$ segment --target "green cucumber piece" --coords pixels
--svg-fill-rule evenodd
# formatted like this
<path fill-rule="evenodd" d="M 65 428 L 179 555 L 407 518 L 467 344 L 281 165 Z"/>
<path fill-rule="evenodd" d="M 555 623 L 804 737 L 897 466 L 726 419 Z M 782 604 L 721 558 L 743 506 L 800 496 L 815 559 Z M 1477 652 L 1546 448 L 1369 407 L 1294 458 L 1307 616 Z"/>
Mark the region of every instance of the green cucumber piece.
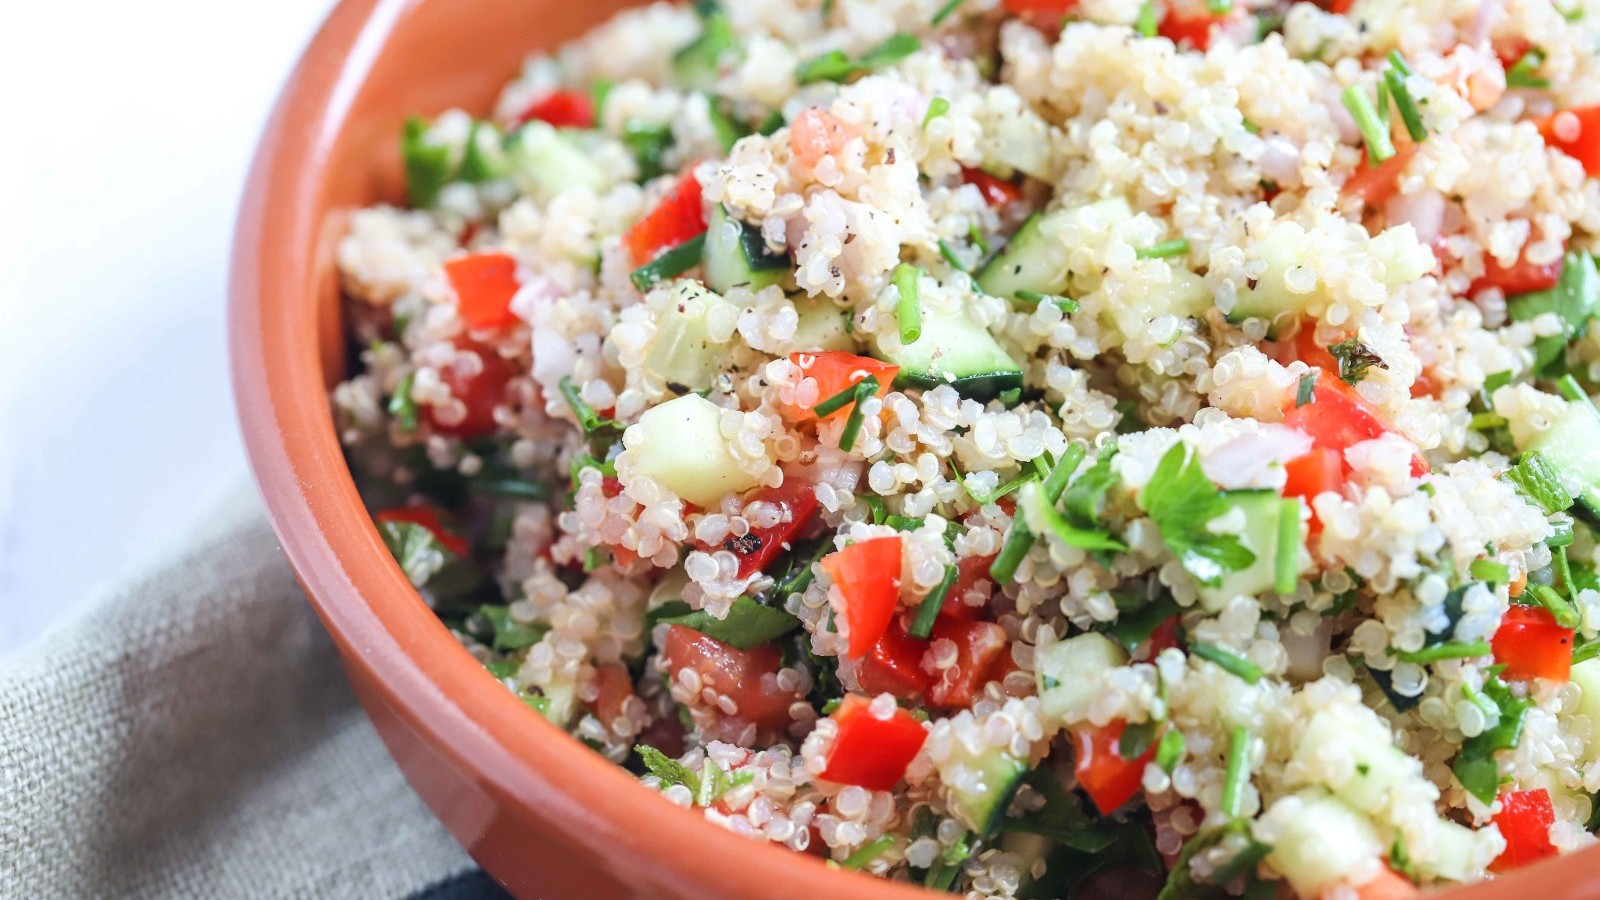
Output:
<path fill-rule="evenodd" d="M 950 384 L 963 396 L 985 401 L 1007 390 L 1022 388 L 1024 372 L 987 329 L 972 321 L 962 308 L 950 310 L 924 309 L 921 335 L 916 342 L 891 350 L 880 345 L 879 349 L 884 358 L 901 367 L 895 385 L 930 389 L 941 384 Z"/>
<path fill-rule="evenodd" d="M 1208 609 L 1217 610 L 1234 597 L 1241 595 L 1253 597 L 1274 589 L 1277 579 L 1277 548 L 1282 507 L 1278 492 L 1269 489 L 1228 490 L 1221 493 L 1222 498 L 1243 510 L 1247 525 L 1239 535 L 1240 543 L 1255 555 L 1254 562 L 1245 568 L 1229 572 L 1222 577 L 1215 587 L 1199 585 L 1199 595 Z"/>
<path fill-rule="evenodd" d="M 787 255 L 770 253 L 758 228 L 732 217 L 723 205 L 717 204 L 710 217 L 704 249 L 703 265 L 707 285 L 717 292 L 726 292 L 735 287 L 747 287 L 754 291 L 779 283 L 790 273 L 791 266 Z"/>
<path fill-rule="evenodd" d="M 712 317 L 736 318 L 740 310 L 734 303 L 690 280 L 680 280 L 672 284 L 672 293 L 658 314 L 656 332 L 645 360 L 646 367 L 660 375 L 673 392 L 682 394 L 707 390 L 724 367 L 724 345 L 714 342 L 710 335 Z"/>
<path fill-rule="evenodd" d="M 1576 500 L 1593 516 L 1600 516 L 1600 418 L 1590 404 L 1568 401 L 1566 412 L 1524 450 L 1538 452 L 1563 475 L 1563 481 L 1570 488 L 1577 485 Z"/>
<path fill-rule="evenodd" d="M 1063 294 L 1072 280 L 1067 268 L 1071 248 L 1064 245 L 1059 236 L 1066 225 L 1080 225 L 1082 231 L 1101 232 L 1132 218 L 1132 208 L 1122 198 L 1112 198 L 1085 205 L 1036 214 L 1023 224 L 1004 248 L 978 272 L 977 281 L 980 288 L 990 295 L 1011 299 L 1021 290 L 1045 294 Z"/>
<path fill-rule="evenodd" d="M 949 805 L 952 814 L 981 837 L 991 836 L 997 831 L 1012 797 L 1025 779 L 1028 771 L 1025 763 L 1003 751 L 992 750 L 980 756 L 962 761 L 967 767 L 976 771 L 980 776 L 973 786 L 966 788 L 951 788 Z"/>

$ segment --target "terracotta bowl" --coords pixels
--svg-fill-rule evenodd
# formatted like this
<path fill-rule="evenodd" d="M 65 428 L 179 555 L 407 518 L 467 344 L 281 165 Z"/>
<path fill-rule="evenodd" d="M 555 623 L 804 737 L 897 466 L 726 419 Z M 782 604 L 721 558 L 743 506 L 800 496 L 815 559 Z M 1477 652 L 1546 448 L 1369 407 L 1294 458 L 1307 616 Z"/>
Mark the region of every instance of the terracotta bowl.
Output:
<path fill-rule="evenodd" d="M 461 844 L 495 878 L 520 897 L 867 898 L 882 900 L 927 896 L 907 887 L 827 868 L 814 858 L 741 838 L 669 803 L 535 714 L 491 679 L 439 624 L 392 560 L 360 502 L 332 426 L 327 390 L 346 371 L 333 250 L 349 211 L 374 202 L 402 198 L 397 136 L 404 116 L 457 106 L 484 111 L 527 53 L 571 39 L 627 3 L 619 0 L 575 4 L 539 0 L 345 0 L 331 15 L 292 74 L 262 137 L 242 205 L 232 261 L 230 326 L 235 390 L 248 453 L 274 528 L 311 602 L 335 640 L 360 700 L 411 784 Z M 1599 857 L 1582 853 L 1459 894 L 1463 897 L 1600 897 Z"/>

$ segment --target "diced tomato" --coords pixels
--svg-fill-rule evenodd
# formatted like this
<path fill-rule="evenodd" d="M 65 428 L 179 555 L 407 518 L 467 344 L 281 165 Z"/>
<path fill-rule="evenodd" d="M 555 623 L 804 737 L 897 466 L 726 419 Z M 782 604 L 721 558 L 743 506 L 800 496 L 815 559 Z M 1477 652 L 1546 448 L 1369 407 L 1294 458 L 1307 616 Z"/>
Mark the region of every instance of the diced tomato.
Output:
<path fill-rule="evenodd" d="M 1355 0 L 1316 0 L 1316 5 L 1328 12 L 1339 15 L 1346 14 L 1353 6 Z"/>
<path fill-rule="evenodd" d="M 1174 614 L 1164 621 L 1153 630 L 1145 645 L 1145 659 L 1153 658 L 1166 649 L 1176 648 L 1180 646 L 1178 631 L 1181 623 L 1181 616 Z"/>
<path fill-rule="evenodd" d="M 1491 255 L 1484 258 L 1485 272 L 1468 287 L 1469 296 L 1487 288 L 1499 288 L 1507 297 L 1545 290 L 1553 287 L 1558 283 L 1564 267 L 1562 259 L 1544 264 L 1534 264 L 1521 256 L 1510 268 L 1502 267 Z"/>
<path fill-rule="evenodd" d="M 1498 826 L 1506 843 L 1506 850 L 1489 866 L 1492 871 L 1503 872 L 1558 854 L 1549 837 L 1549 830 L 1555 819 L 1551 798 L 1545 788 L 1508 792 L 1499 797 L 1501 810 L 1493 816 L 1493 823 Z"/>
<path fill-rule="evenodd" d="M 989 206 L 998 209 L 1018 201 L 1022 198 L 1021 188 L 1011 181 L 999 178 L 980 169 L 962 167 L 961 172 L 964 181 L 977 187 Z"/>
<path fill-rule="evenodd" d="M 1075 778 L 1103 815 L 1108 815 L 1124 805 L 1141 788 L 1143 770 L 1156 751 L 1156 740 L 1138 759 L 1130 760 L 1122 758 L 1119 746 L 1126 722 L 1118 718 L 1105 726 L 1082 725 L 1071 729 L 1075 752 Z"/>
<path fill-rule="evenodd" d="M 882 399 L 888 393 L 899 370 L 898 366 L 867 357 L 858 356 L 841 351 L 822 351 L 818 352 L 798 352 L 790 355 L 789 360 L 800 369 L 805 379 L 814 380 L 817 389 L 814 400 L 808 405 L 787 405 L 784 412 L 795 422 L 816 418 L 812 407 L 832 397 L 869 376 L 875 377 L 879 385 L 877 396 Z M 849 405 L 822 418 L 825 420 L 849 416 Z"/>
<path fill-rule="evenodd" d="M 430 506 L 407 506 L 380 511 L 373 516 L 374 520 L 379 523 L 390 522 L 401 522 L 419 525 L 427 529 L 444 548 L 460 556 L 470 555 L 469 545 L 462 537 L 445 528 L 438 510 Z"/>
<path fill-rule="evenodd" d="M 1158 33 L 1181 46 L 1186 45 L 1200 51 L 1208 50 L 1212 28 L 1225 22 L 1232 14 L 1232 10 L 1218 14 L 1211 13 L 1204 4 L 1194 5 L 1169 5 L 1159 24 Z"/>
<path fill-rule="evenodd" d="M 777 487 L 763 487 L 746 498 L 747 504 L 759 501 L 777 506 L 780 511 L 780 522 L 770 527 L 755 527 L 742 536 L 729 536 L 719 546 L 696 542 L 704 551 L 728 550 L 739 558 L 739 577 L 744 578 L 763 570 L 775 557 L 789 547 L 796 535 L 810 524 L 818 506 L 815 491 L 815 483 L 786 470 L 783 484 Z"/>
<path fill-rule="evenodd" d="M 470 328 L 478 330 L 502 328 L 517 320 L 509 305 L 521 285 L 516 276 L 517 264 L 513 257 L 504 253 L 479 253 L 444 262 L 444 271 L 456 295 L 458 312 Z"/>
<path fill-rule="evenodd" d="M 1031 17 L 1036 16 L 1059 23 L 1062 18 L 1074 12 L 1078 6 L 1078 0 L 1003 0 L 1002 4 L 1005 10 L 1013 15 Z"/>
<path fill-rule="evenodd" d="M 826 556 L 818 564 L 838 589 L 843 599 L 843 614 L 849 630 L 847 655 L 855 660 L 867 654 L 885 632 L 894 614 L 899 598 L 902 540 L 898 534 L 860 541 Z"/>
<path fill-rule="evenodd" d="M 1564 110 L 1538 122 L 1538 127 L 1548 146 L 1558 149 L 1579 161 L 1588 175 L 1592 177 L 1600 177 L 1600 105 L 1574 109 Z"/>
<path fill-rule="evenodd" d="M 932 676 L 921 668 L 922 660 L 929 646 L 929 641 L 910 636 L 898 619 L 894 619 L 868 655 L 862 660 L 857 670 L 857 677 L 862 690 L 870 694 L 889 693 L 900 699 L 916 700 L 926 693 L 932 682 Z"/>
<path fill-rule="evenodd" d="M 1316 337 L 1317 325 L 1315 320 L 1307 318 L 1302 320 L 1298 329 L 1292 339 L 1271 341 L 1266 348 L 1268 355 L 1285 366 L 1294 361 L 1301 361 L 1310 366 L 1337 373 L 1339 366 L 1337 360 Z"/>
<path fill-rule="evenodd" d="M 956 664 L 933 681 L 926 694 L 929 705 L 949 709 L 968 707 L 974 702 L 984 685 L 1001 677 L 1005 673 L 996 671 L 1003 659 L 1009 658 L 1009 642 L 1004 628 L 992 622 L 973 622 L 946 619 L 936 622 L 930 637 L 934 643 L 942 639 L 952 641 L 957 647 Z"/>
<path fill-rule="evenodd" d="M 853 694 L 847 696 L 831 717 L 837 725 L 837 734 L 827 756 L 820 779 L 845 784 L 858 785 L 873 790 L 891 790 L 903 777 L 907 767 L 926 741 L 927 729 L 905 710 L 897 708 L 888 719 L 879 719 L 870 712 L 871 700 Z"/>
<path fill-rule="evenodd" d="M 1408 879 L 1385 866 L 1377 876 L 1356 888 L 1355 897 L 1359 900 L 1407 900 L 1420 894 L 1418 888 Z M 1325 897 L 1331 896 L 1334 892 L 1330 891 L 1324 893 Z"/>
<path fill-rule="evenodd" d="M 663 251 L 677 246 L 706 231 L 707 223 L 702 196 L 702 187 L 690 168 L 684 172 L 677 183 L 659 204 L 623 234 L 623 243 L 635 268 L 648 263 Z"/>
<path fill-rule="evenodd" d="M 440 372 L 441 379 L 453 397 L 465 405 L 466 414 L 460 421 L 452 423 L 441 421 L 437 407 L 428 407 L 428 419 L 436 431 L 465 440 L 471 440 L 494 432 L 498 426 L 494 417 L 494 408 L 504 400 L 507 383 L 518 374 L 516 365 L 491 348 L 466 339 L 456 341 L 458 350 L 475 354 L 481 362 L 473 374 L 464 374 L 456 364 L 446 365 Z"/>
<path fill-rule="evenodd" d="M 858 135 L 855 128 L 827 111 L 816 106 L 802 111 L 790 125 L 790 144 L 794 158 L 807 169 L 815 167 L 824 156 L 841 154 L 850 140 Z"/>
<path fill-rule="evenodd" d="M 1511 605 L 1492 639 L 1493 654 L 1497 662 L 1505 665 L 1504 677 L 1512 679 L 1542 678 L 1564 682 L 1570 677 L 1574 630 L 1561 627 L 1550 612 L 1543 607 Z"/>
<path fill-rule="evenodd" d="M 699 677 L 703 690 L 694 700 L 695 705 L 715 713 L 717 739 L 736 742 L 749 725 L 754 725 L 761 734 L 774 735 L 786 728 L 790 721 L 789 707 L 799 698 L 794 692 L 781 689 L 774 678 L 782 664 L 781 654 L 775 646 L 767 643 L 748 650 L 741 650 L 684 626 L 673 624 L 665 636 L 663 654 L 674 679 L 683 669 L 692 669 Z M 703 696 L 707 689 L 732 701 L 737 711 L 730 714 Z"/>
<path fill-rule="evenodd" d="M 1324 492 L 1341 492 L 1346 478 L 1346 466 L 1342 452 L 1328 448 L 1313 446 L 1307 453 L 1285 464 L 1286 480 L 1283 497 L 1300 497 L 1311 512 L 1308 530 L 1311 536 L 1317 534 L 1321 526 L 1310 500 Z"/>
<path fill-rule="evenodd" d="M 1417 146 L 1413 145 L 1397 151 L 1395 155 L 1376 166 L 1367 165 L 1365 153 L 1357 169 L 1344 184 L 1341 190 L 1345 196 L 1361 198 L 1368 208 L 1380 207 L 1397 192 L 1399 178 L 1417 151 Z"/>
<path fill-rule="evenodd" d="M 957 562 L 957 575 L 951 586 L 940 612 L 940 617 L 961 620 L 971 620 L 978 616 L 982 607 L 970 605 L 964 599 L 967 593 L 989 581 L 988 573 L 995 557 L 993 555 L 980 557 L 973 556 L 963 557 Z"/>
<path fill-rule="evenodd" d="M 542 121 L 558 128 L 566 127 L 584 129 L 593 127 L 595 123 L 595 112 L 593 100 L 590 93 L 564 89 L 555 89 L 530 105 L 516 118 L 519 124 L 534 120 Z"/>
<path fill-rule="evenodd" d="M 1297 429 L 1312 438 L 1315 447 L 1339 452 L 1341 460 L 1344 451 L 1355 444 L 1376 438 L 1392 431 L 1379 412 L 1350 386 L 1329 371 L 1324 370 L 1318 377 L 1311 402 L 1303 406 L 1294 406 L 1296 398 L 1290 398 L 1283 420 L 1285 425 Z M 1430 471 L 1427 462 L 1418 454 L 1414 454 L 1411 469 L 1412 477 L 1420 477 Z"/>
<path fill-rule="evenodd" d="M 633 682 L 626 667 L 616 664 L 596 666 L 594 678 L 599 693 L 596 699 L 588 703 L 589 709 L 602 724 L 609 728 L 622 714 L 622 707 L 626 700 L 634 694 Z"/>

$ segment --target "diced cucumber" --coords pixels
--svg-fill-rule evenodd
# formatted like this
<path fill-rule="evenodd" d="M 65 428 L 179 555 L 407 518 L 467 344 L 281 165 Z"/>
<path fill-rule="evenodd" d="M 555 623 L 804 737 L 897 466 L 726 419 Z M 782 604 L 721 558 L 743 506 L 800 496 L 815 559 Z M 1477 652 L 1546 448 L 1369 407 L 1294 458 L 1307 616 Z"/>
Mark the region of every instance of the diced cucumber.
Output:
<path fill-rule="evenodd" d="M 1573 665 L 1569 678 L 1581 691 L 1577 713 L 1586 716 L 1590 723 L 1590 736 L 1587 743 L 1591 748 L 1600 742 L 1600 658 L 1592 658 Z"/>
<path fill-rule="evenodd" d="M 968 771 L 946 782 L 950 787 L 949 806 L 952 814 L 980 836 L 987 836 L 994 833 L 1003 819 L 1010 800 L 1026 777 L 1027 765 L 1004 751 L 990 750 L 978 756 L 959 759 L 956 764 Z M 957 741 L 958 754 L 965 753 Z M 976 778 L 965 777 L 974 773 Z"/>
<path fill-rule="evenodd" d="M 1012 170 L 1041 180 L 1052 181 L 1056 173 L 1051 151 L 1056 142 L 1052 140 L 1048 122 L 1019 101 L 1014 104 L 986 104 L 980 148 L 986 168 L 999 169 L 1007 178 Z"/>
<path fill-rule="evenodd" d="M 718 204 L 712 211 L 705 240 L 702 263 L 707 284 L 715 291 L 722 292 L 741 286 L 756 290 L 781 282 L 791 269 L 788 257 L 768 251 L 759 229 L 731 217 L 724 206 Z"/>
<path fill-rule="evenodd" d="M 1392 735 L 1372 714 L 1363 715 L 1364 710 L 1350 709 L 1335 706 L 1322 709 L 1314 714 L 1297 743 L 1293 763 L 1310 771 L 1323 771 L 1329 768 L 1317 760 L 1319 756 L 1347 757 L 1352 763 L 1348 771 L 1340 767 L 1322 784 L 1354 809 L 1373 814 L 1385 807 L 1394 788 L 1408 779 L 1421 780 L 1420 764 L 1394 746 Z"/>
<path fill-rule="evenodd" d="M 1099 675 L 1127 664 L 1128 656 L 1121 646 L 1098 632 L 1087 632 L 1058 642 L 1038 644 L 1035 651 L 1035 670 L 1041 713 L 1045 720 L 1070 724 L 1085 719 L 1090 702 L 1101 691 Z"/>
<path fill-rule="evenodd" d="M 1001 836 L 1000 845 L 1002 850 L 1019 858 L 1019 870 L 1022 874 L 1024 885 L 1032 881 L 1032 870 L 1035 863 L 1048 857 L 1055 847 L 1055 841 L 1042 835 L 1017 831 L 1008 831 Z"/>
<path fill-rule="evenodd" d="M 511 135 L 506 148 L 513 180 L 518 189 L 542 203 L 571 188 L 586 187 L 597 192 L 602 191 L 611 185 L 608 176 L 573 140 L 543 121 L 530 121 Z"/>
<path fill-rule="evenodd" d="M 1252 317 L 1269 322 L 1269 333 L 1275 334 L 1278 326 L 1327 301 L 1327 285 L 1319 279 L 1303 292 L 1290 289 L 1287 279 L 1288 273 L 1316 252 L 1315 239 L 1296 222 L 1279 220 L 1270 225 L 1261 240 L 1247 251 L 1250 259 L 1265 261 L 1265 269 L 1240 295 L 1226 318 L 1236 324 Z M 1418 241 L 1414 228 L 1408 223 L 1387 229 L 1366 242 L 1365 256 L 1382 264 L 1379 280 L 1392 290 L 1426 275 L 1434 263 L 1431 251 Z"/>
<path fill-rule="evenodd" d="M 728 492 L 744 492 L 760 483 L 736 465 L 720 430 L 721 408 L 698 394 L 689 394 L 666 402 L 647 411 L 624 432 L 625 453 L 631 456 L 633 474 L 645 475 L 687 502 L 706 508 L 714 508 Z"/>
<path fill-rule="evenodd" d="M 1022 369 L 999 344 L 989 331 L 972 320 L 961 307 L 947 310 L 924 308 L 922 319 L 922 329 L 919 339 L 912 344 L 898 346 L 897 335 L 887 342 L 884 335 L 879 335 L 879 349 L 884 358 L 901 367 L 895 383 L 927 389 L 950 383 L 961 395 L 982 400 L 1023 385 Z"/>
<path fill-rule="evenodd" d="M 561 680 L 541 690 L 546 703 L 542 711 L 548 720 L 560 727 L 566 728 L 573 722 L 578 706 L 575 683 L 567 680 Z"/>
<path fill-rule="evenodd" d="M 825 298 L 809 299 L 801 296 L 794 301 L 799 320 L 793 340 L 794 348 L 804 350 L 855 350 L 855 342 L 848 329 L 849 314 Z"/>
<path fill-rule="evenodd" d="M 1437 819 L 1429 828 L 1426 851 L 1422 848 L 1408 847 L 1409 855 L 1419 871 L 1426 876 L 1460 882 L 1475 880 L 1483 874 L 1485 852 L 1482 846 L 1486 838 L 1484 834 L 1449 820 Z M 1495 854 L 1489 852 L 1488 856 L 1491 860 Z"/>
<path fill-rule="evenodd" d="M 728 330 L 739 315 L 739 307 L 690 279 L 671 283 L 669 299 L 657 315 L 656 332 L 644 364 L 660 376 L 675 393 L 683 394 L 709 389 L 723 365 L 724 345 L 713 340 L 711 335 L 713 319 L 724 319 L 724 330 Z"/>
<path fill-rule="evenodd" d="M 1242 511 L 1246 522 L 1244 530 L 1239 534 L 1240 543 L 1255 555 L 1255 561 L 1246 568 L 1226 573 L 1215 587 L 1199 585 L 1199 594 L 1207 609 L 1216 611 L 1236 596 L 1257 596 L 1272 589 L 1276 581 L 1277 553 L 1281 499 L 1275 490 L 1260 489 L 1224 491 L 1221 496 Z"/>
<path fill-rule="evenodd" d="M 1562 480 L 1590 515 L 1600 515 L 1600 418 L 1588 403 L 1568 401 L 1566 413 L 1557 419 L 1524 450 L 1540 452 L 1561 474 Z"/>
<path fill-rule="evenodd" d="M 1312 897 L 1350 877 L 1366 862 L 1380 855 L 1384 849 L 1371 823 L 1338 798 L 1307 793 L 1301 813 L 1282 828 L 1267 860 L 1285 877 L 1300 896 Z"/>
<path fill-rule="evenodd" d="M 1059 294 L 1067 291 L 1071 278 L 1066 266 L 1072 248 L 1064 244 L 1061 235 L 1064 227 L 1075 224 L 1085 231 L 1102 232 L 1133 217 L 1131 207 L 1120 197 L 1083 205 L 1037 214 L 1024 223 L 1001 252 L 987 263 L 977 275 L 978 286 L 986 293 L 1011 300 L 1018 291 L 1031 291 L 1043 294 Z"/>
<path fill-rule="evenodd" d="M 1202 277 L 1180 265 L 1173 265 L 1171 282 L 1161 285 L 1151 285 L 1147 282 L 1132 282 L 1129 289 L 1119 293 L 1114 303 L 1110 306 L 1109 313 L 1119 332 L 1126 338 L 1144 334 L 1153 320 L 1162 315 L 1171 315 L 1181 318 L 1191 318 L 1199 315 L 1212 305 L 1212 296 Z"/>
<path fill-rule="evenodd" d="M 701 0 L 694 5 L 702 23 L 702 33 L 698 38 L 676 52 L 672 61 L 673 73 L 680 86 L 692 90 L 710 90 L 716 86 L 721 78 L 723 62 L 729 55 L 738 51 L 738 44 L 730 22 L 718 3 L 708 0 Z"/>

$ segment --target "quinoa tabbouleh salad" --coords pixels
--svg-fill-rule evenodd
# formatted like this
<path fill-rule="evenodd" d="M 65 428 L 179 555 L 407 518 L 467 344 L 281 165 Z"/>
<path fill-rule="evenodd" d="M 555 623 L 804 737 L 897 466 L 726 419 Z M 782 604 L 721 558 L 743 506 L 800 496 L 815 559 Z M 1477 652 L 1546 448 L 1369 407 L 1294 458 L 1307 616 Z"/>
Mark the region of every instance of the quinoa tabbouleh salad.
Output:
<path fill-rule="evenodd" d="M 457 110 L 407 124 L 402 141 L 411 205 L 356 211 L 338 252 L 360 367 L 333 392 L 343 443 L 384 538 L 419 591 L 494 679 L 652 789 L 720 826 L 854 869 L 978 897 L 1114 895 L 1383 898 L 1490 877 L 1594 842 L 1600 770 L 1600 326 L 1600 3 L 1541 0 L 1164 0 L 747 0 L 642 6 L 527 64 L 486 119 Z"/>

